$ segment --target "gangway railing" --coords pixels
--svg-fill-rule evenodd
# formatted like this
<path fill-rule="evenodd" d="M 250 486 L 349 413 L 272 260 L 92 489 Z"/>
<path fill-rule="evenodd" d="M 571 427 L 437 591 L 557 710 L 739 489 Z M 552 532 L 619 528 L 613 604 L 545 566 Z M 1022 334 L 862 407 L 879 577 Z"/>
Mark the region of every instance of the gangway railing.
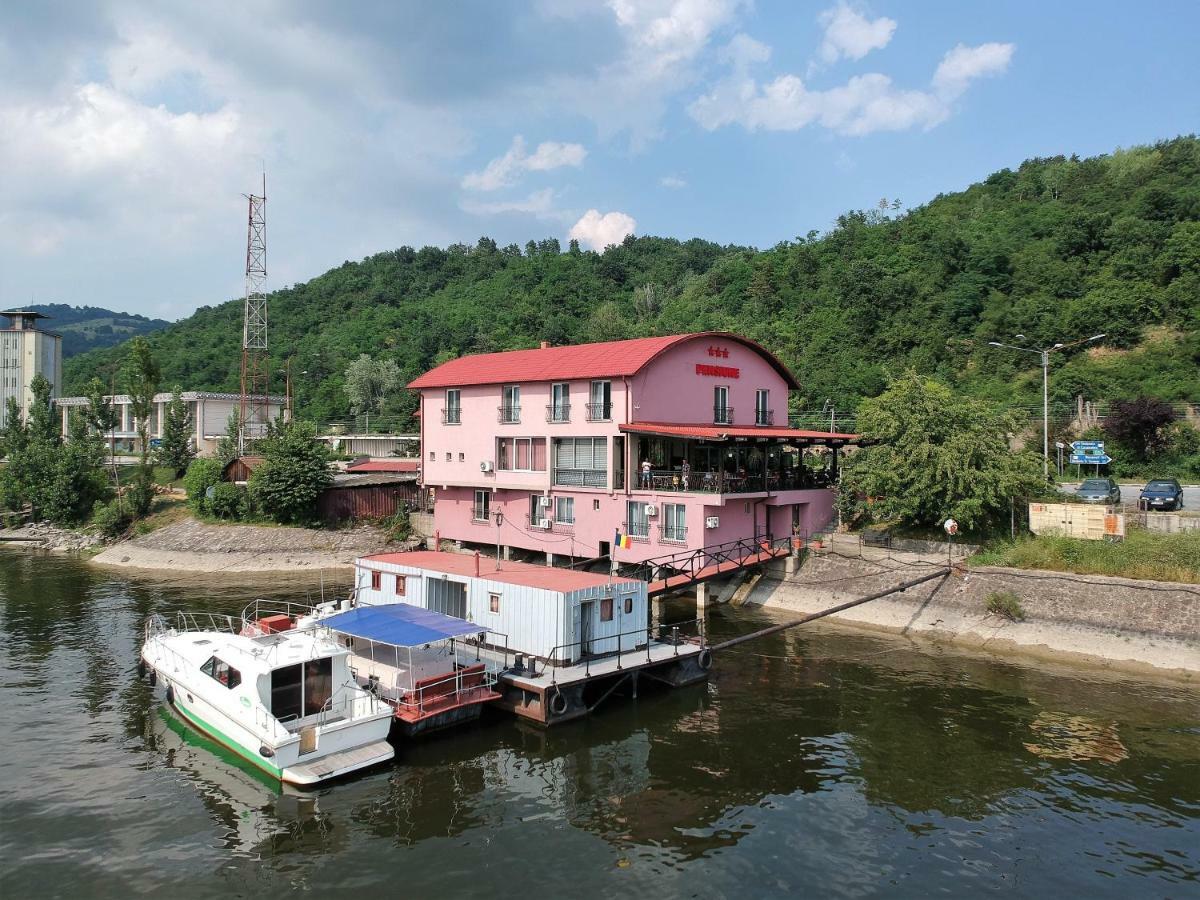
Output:
<path fill-rule="evenodd" d="M 782 551 L 791 547 L 791 537 L 774 538 L 766 533 L 752 538 L 745 538 L 648 559 L 622 568 L 623 572 L 647 582 L 665 581 L 669 579 L 681 579 L 674 586 L 682 587 L 701 580 L 711 574 L 729 572 L 729 568 L 720 571 L 717 567 L 733 564 L 739 567 L 754 565 L 778 558 Z"/>
<path fill-rule="evenodd" d="M 578 647 L 580 660 L 584 663 L 585 678 L 590 677 L 590 665 L 594 662 L 616 659 L 616 671 L 622 671 L 627 660 L 636 659 L 639 664 L 643 653 L 647 664 L 654 663 L 653 652 L 656 645 L 661 646 L 666 645 L 675 647 L 672 656 L 678 656 L 680 647 L 689 644 L 697 645 L 701 650 L 707 646 L 706 623 L 704 617 L 631 630 L 614 635 L 595 636 L 586 641 L 576 641 L 555 645 L 545 659 L 551 674 L 551 684 L 556 683 L 558 666 L 573 665 L 574 651 Z M 616 640 L 617 650 L 598 653 L 584 653 L 584 644 L 590 645 Z M 623 639 L 627 637 L 640 637 L 645 641 L 644 645 L 638 644 L 628 650 L 623 649 Z"/>

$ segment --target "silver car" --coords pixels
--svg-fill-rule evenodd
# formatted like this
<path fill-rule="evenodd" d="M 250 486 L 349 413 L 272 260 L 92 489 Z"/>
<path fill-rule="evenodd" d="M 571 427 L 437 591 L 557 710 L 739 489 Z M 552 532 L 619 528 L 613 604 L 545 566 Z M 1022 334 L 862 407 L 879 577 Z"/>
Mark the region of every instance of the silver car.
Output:
<path fill-rule="evenodd" d="M 1083 481 L 1076 491 L 1077 498 L 1084 503 L 1091 503 L 1115 505 L 1121 503 L 1121 494 L 1119 485 L 1110 476 L 1101 478 L 1090 478 Z"/>

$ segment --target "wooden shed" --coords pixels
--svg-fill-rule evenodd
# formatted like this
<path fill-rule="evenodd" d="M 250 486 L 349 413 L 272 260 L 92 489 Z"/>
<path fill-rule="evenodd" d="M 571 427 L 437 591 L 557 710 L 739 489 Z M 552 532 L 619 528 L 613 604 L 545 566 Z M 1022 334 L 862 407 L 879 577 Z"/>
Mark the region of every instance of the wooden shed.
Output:
<path fill-rule="evenodd" d="M 221 477 L 223 481 L 243 484 L 248 481 L 253 471 L 263 464 L 265 457 L 257 456 L 242 456 L 229 461 L 223 468 Z"/>
<path fill-rule="evenodd" d="M 318 514 L 325 522 L 332 523 L 348 520 L 377 520 L 390 517 L 404 506 L 413 507 L 419 503 L 419 492 L 415 474 L 340 475 L 332 485 L 322 492 L 318 500 Z"/>

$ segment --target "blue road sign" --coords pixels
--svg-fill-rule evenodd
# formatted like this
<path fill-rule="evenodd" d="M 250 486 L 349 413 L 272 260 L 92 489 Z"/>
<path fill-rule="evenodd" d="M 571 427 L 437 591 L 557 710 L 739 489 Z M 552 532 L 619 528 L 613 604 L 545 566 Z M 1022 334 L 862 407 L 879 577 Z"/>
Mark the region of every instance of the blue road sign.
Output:
<path fill-rule="evenodd" d="M 1072 453 L 1068 461 L 1072 464 L 1101 465 L 1106 465 L 1113 461 L 1111 457 L 1105 454 L 1089 455 Z"/>
<path fill-rule="evenodd" d="M 1104 441 L 1081 441 L 1073 441 L 1070 446 L 1075 453 L 1080 454 L 1090 451 L 1094 453 L 1104 454 Z"/>

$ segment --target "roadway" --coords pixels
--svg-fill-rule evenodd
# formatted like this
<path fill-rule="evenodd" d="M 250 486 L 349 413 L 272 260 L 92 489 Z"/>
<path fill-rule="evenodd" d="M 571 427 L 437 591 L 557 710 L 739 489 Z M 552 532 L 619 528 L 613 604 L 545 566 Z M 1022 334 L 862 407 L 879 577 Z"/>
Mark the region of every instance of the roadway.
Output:
<path fill-rule="evenodd" d="M 1194 513 L 1200 513 L 1200 485 L 1183 485 L 1183 498 L 1184 510 Z M 1123 505 L 1136 506 L 1137 499 L 1146 482 L 1119 482 Z M 1073 483 L 1063 483 L 1061 487 L 1064 493 L 1074 493 L 1080 482 Z"/>

